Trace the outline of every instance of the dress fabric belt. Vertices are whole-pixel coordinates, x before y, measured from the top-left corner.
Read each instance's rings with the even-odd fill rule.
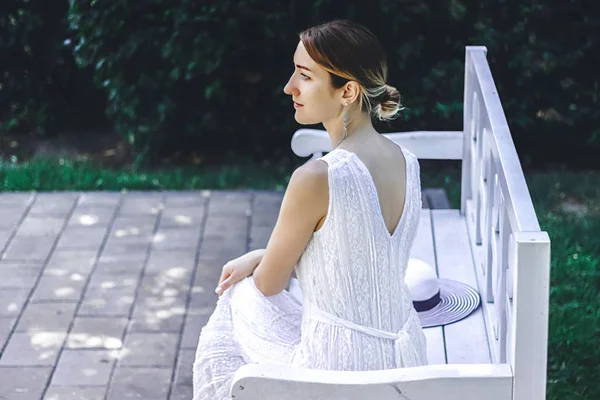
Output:
[[[348,320],[338,317],[319,308],[311,304],[309,306],[311,319],[360,332],[374,337],[393,340],[394,342],[396,368],[409,367],[421,365],[420,356],[408,331],[410,324],[415,323],[415,319],[418,321],[416,313],[411,310],[406,321],[398,332],[389,332],[366,326],[357,324]]]

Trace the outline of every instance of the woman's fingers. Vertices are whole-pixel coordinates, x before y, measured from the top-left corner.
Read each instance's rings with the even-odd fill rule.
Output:
[[[232,285],[237,282],[234,276],[230,274],[230,276],[218,285],[215,291],[219,296]]]
[[[222,271],[218,285],[220,285],[224,280],[230,276],[231,273],[231,269],[228,262],[223,266]]]

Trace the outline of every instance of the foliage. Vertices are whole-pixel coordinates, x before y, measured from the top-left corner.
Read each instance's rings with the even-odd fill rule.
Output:
[[[73,60],[72,52],[68,47],[67,27],[65,17],[68,10],[68,1],[3,0],[0,4],[0,132],[27,131],[34,131],[42,134],[53,133],[62,128],[79,128],[102,123],[101,119],[97,118],[95,108],[104,107],[102,99],[90,84],[89,71],[79,71]]]
[[[367,25],[381,39],[389,57],[389,83],[399,88],[406,109],[397,121],[376,126],[383,131],[462,129],[464,45],[487,45],[488,58],[523,164],[546,165],[551,162],[593,162],[600,147],[600,77],[595,71],[600,51],[600,9],[586,6],[585,0],[570,0],[549,6],[543,0],[533,0],[524,4],[506,1],[442,0],[434,3],[411,0],[347,1],[343,6],[331,0],[309,2],[258,0],[208,2],[199,0],[106,1],[84,0],[45,2],[38,0],[5,0],[0,7],[0,117],[3,129],[53,131],[75,126],[93,129],[103,118],[127,138],[142,162],[178,152],[198,151],[204,156],[218,156],[225,151],[262,157],[289,154],[289,135],[298,127],[292,117],[291,101],[281,91],[292,69],[292,57],[299,31],[309,26],[336,18],[348,18]]]

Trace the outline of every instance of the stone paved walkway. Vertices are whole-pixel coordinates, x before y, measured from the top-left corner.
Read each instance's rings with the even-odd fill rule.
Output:
[[[248,250],[265,246],[276,220],[282,193],[253,191],[172,192],[0,194],[0,400],[119,400],[133,398],[148,400],[190,400],[192,392],[191,370],[198,336],[214,307],[217,297],[213,290],[224,263]],[[425,208],[429,197],[433,209],[441,197],[434,194],[423,198]]]

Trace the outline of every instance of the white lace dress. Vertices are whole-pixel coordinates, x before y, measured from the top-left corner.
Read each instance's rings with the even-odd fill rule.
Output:
[[[302,296],[295,296],[287,291],[265,298],[254,286],[252,277],[247,278],[226,291],[219,299],[215,310],[200,335],[193,370],[194,400],[215,399],[228,399],[233,375],[238,368],[247,363],[277,363],[307,368],[333,370],[374,370],[423,365],[427,363],[425,337],[412,304],[404,278],[409,255],[416,233],[421,206],[420,171],[417,156],[402,148],[406,161],[407,184],[404,211],[395,231],[390,235],[382,218],[377,192],[369,171],[356,154],[342,149],[336,149],[320,158],[327,162],[330,193],[328,216],[321,229],[314,233],[296,267],[296,271]]]

